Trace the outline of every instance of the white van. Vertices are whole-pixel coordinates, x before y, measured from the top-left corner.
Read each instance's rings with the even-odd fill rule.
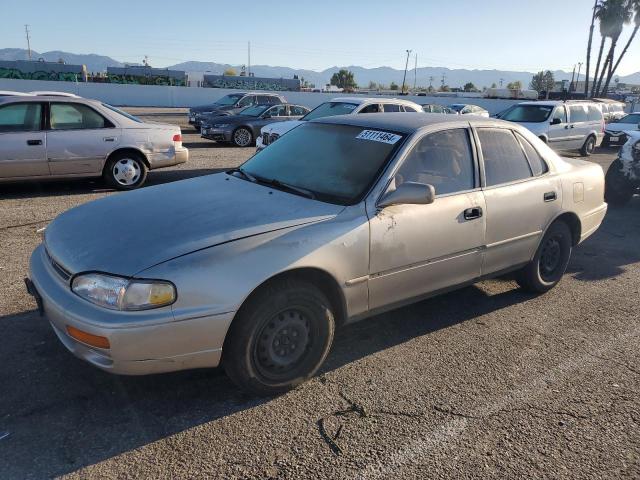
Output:
[[[601,109],[594,102],[586,101],[537,101],[535,102],[524,102],[512,107],[500,115],[500,119],[519,123],[530,130],[555,150],[578,150],[584,157],[592,154],[596,146],[601,144],[604,134],[605,123]]]

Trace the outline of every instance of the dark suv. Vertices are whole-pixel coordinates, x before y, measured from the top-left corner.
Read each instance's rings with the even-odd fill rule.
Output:
[[[201,116],[214,113],[218,115],[230,115],[235,114],[247,107],[255,105],[273,105],[286,103],[286,99],[282,95],[271,93],[243,92],[239,92],[226,95],[212,104],[202,105],[190,108],[188,116],[189,123],[199,129],[201,122]]]

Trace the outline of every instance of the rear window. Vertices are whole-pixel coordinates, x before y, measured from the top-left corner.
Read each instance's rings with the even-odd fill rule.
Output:
[[[516,132],[517,137],[524,149],[534,176],[538,176],[543,174],[548,171],[548,167],[546,163],[532,145],[523,136]]]
[[[307,114],[302,120],[310,120],[323,117],[339,115],[350,114],[357,108],[357,104],[342,102],[328,102],[320,105]]]
[[[384,104],[383,107],[384,112],[400,112],[400,106],[396,104]]]
[[[524,154],[523,150],[513,133],[509,130],[503,129],[494,129],[483,128],[477,129],[484,161],[486,182],[486,186],[492,186],[530,178],[532,174],[528,161]]]

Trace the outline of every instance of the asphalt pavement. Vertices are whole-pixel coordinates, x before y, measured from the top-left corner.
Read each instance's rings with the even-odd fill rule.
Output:
[[[41,239],[37,230],[67,208],[113,193],[97,181],[0,184],[0,479],[62,478],[281,478],[285,479],[490,478],[640,478],[640,197],[624,208],[610,209],[598,233],[574,250],[568,273],[557,287],[541,297],[522,292],[509,278],[489,281],[340,328],[328,361],[316,378],[292,392],[275,398],[259,399],[240,393],[219,368],[142,377],[112,376],[76,359],[62,346],[23,288],[29,255]],[[185,165],[149,173],[149,185],[203,175],[236,166],[249,157],[253,151],[203,141],[183,125],[191,160]],[[150,119],[185,124],[184,110],[134,109]],[[590,157],[605,168],[616,157],[613,149]]]

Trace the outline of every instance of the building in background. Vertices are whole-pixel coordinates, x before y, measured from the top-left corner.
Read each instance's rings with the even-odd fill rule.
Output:
[[[77,65],[67,64],[62,61],[58,62],[46,62],[42,60],[34,61],[23,60],[11,61],[4,61],[0,60],[0,79],[12,79],[35,80],[85,82],[87,81],[87,71],[85,65]]]
[[[141,65],[139,66],[111,67],[107,67],[107,79],[108,83],[149,85],[176,86],[187,86],[187,76],[185,71],[171,70],[168,69],[154,68],[147,66]]]
[[[226,88],[231,89],[254,90],[287,91],[301,91],[301,81],[298,79],[272,78],[249,76],[236,76],[205,74],[202,86],[210,88]]]

